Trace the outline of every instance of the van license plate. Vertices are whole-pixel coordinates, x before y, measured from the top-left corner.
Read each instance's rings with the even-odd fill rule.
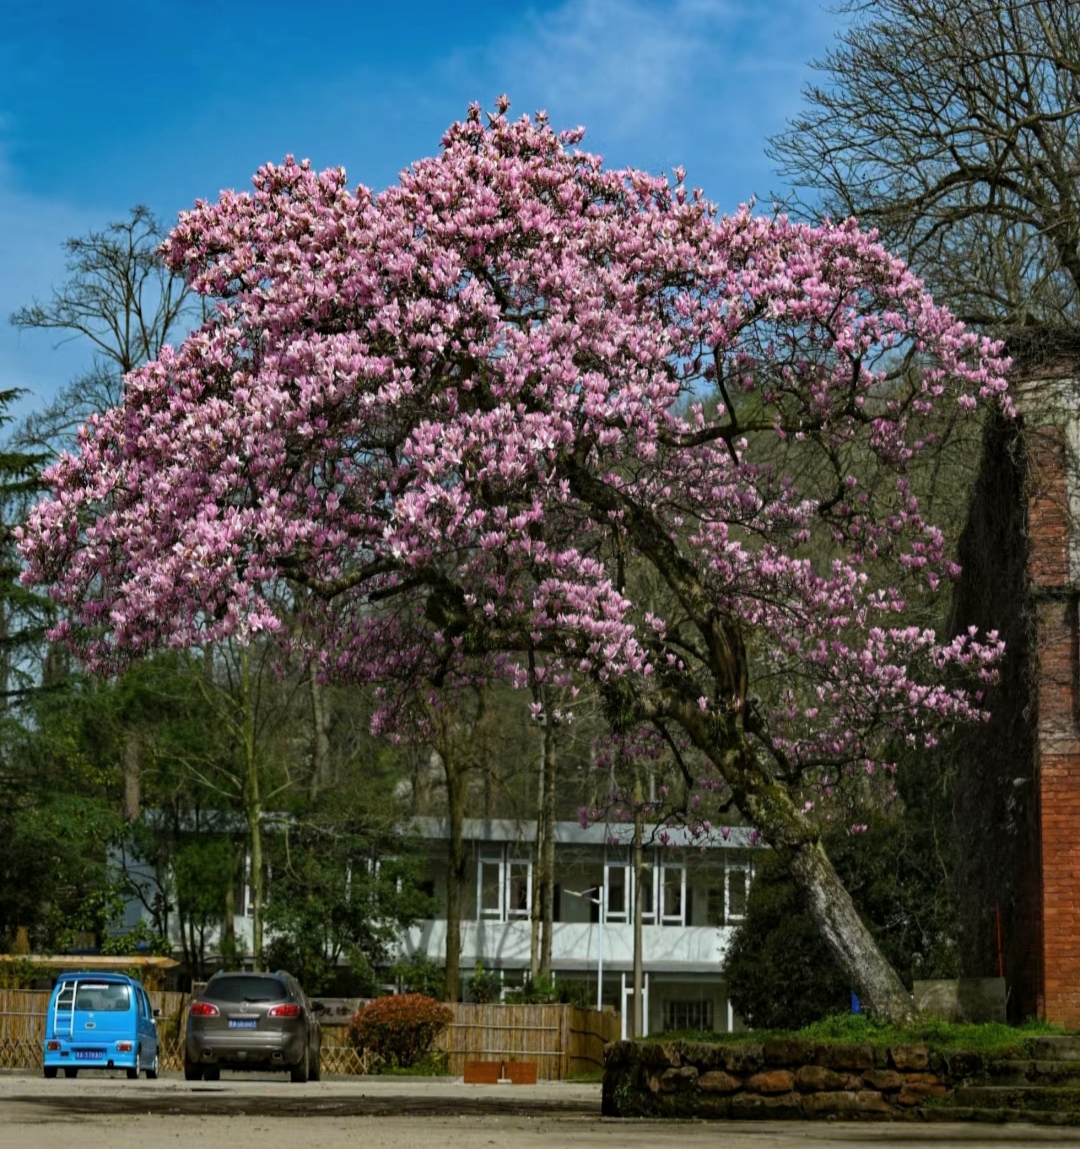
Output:
[[[96,1049],[77,1049],[75,1055],[77,1060],[101,1060],[104,1056],[104,1050]]]
[[[257,1027],[257,1020],[239,1019],[230,1019],[228,1023],[228,1028],[249,1029],[253,1029]]]

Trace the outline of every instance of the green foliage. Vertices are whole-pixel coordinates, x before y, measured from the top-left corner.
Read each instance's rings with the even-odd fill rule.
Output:
[[[373,824],[365,808],[348,808],[338,793],[333,806],[308,813],[301,822],[282,826],[277,833],[267,836],[273,874],[266,916],[269,937],[267,962],[291,969],[309,993],[322,992],[331,984],[340,961],[344,959],[360,992],[370,992],[375,983],[374,968],[388,965],[401,930],[432,911],[432,900],[419,889],[424,861],[391,826]]]
[[[374,1068],[374,1072],[379,1075],[425,1077],[442,1077],[450,1075],[448,1052],[443,1050],[433,1049],[424,1054],[408,1067],[380,1061]]]
[[[500,1001],[502,996],[503,982],[499,975],[493,971],[488,971],[484,969],[482,961],[478,960],[472,977],[468,979],[465,987],[470,1001],[479,1004],[488,1004]]]
[[[100,946],[102,955],[109,956],[146,955],[171,957],[172,948],[169,940],[154,932],[146,922],[141,921],[130,930],[123,933],[109,934]]]
[[[802,905],[789,873],[779,860],[770,854],[760,861],[748,898],[746,919],[735,933],[724,967],[729,1000],[737,1013],[754,1029],[797,1029],[846,1007],[850,1002],[850,989],[820,935],[814,920]]]
[[[411,1068],[429,1052],[435,1040],[453,1021],[454,1013],[448,1006],[420,994],[406,994],[378,998],[366,1005],[354,1015],[349,1028],[349,1040],[355,1049],[371,1051],[392,1066]]]
[[[534,982],[527,973],[521,989],[507,990],[504,1000],[509,1004],[568,1004],[586,1008],[590,1003],[590,993],[588,985],[584,981],[572,980],[555,980],[544,978],[538,978]]]
[[[425,953],[416,952],[406,961],[398,963],[391,968],[391,976],[403,993],[418,993],[442,1001],[445,997],[445,970],[444,966],[431,960]]]

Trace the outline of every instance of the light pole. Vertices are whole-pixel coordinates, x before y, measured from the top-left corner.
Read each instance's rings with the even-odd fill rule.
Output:
[[[598,940],[598,976],[597,999],[597,1010],[602,1012],[603,951],[604,905],[604,887],[602,883],[584,891],[564,891],[572,896],[583,898],[599,907]],[[590,896],[593,889],[597,892],[597,897]]]

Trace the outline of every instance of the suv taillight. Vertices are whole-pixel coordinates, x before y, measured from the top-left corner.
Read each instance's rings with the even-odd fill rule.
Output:
[[[190,1013],[194,1016],[206,1017],[219,1016],[219,1010],[215,1005],[205,1002],[197,1001],[191,1005]]]
[[[272,1018],[291,1018],[298,1017],[301,1011],[299,1005],[294,1003],[276,1006],[268,1010],[267,1017]]]

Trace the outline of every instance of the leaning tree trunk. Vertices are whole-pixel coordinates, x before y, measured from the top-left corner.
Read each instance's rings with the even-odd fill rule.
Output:
[[[869,1014],[897,1024],[909,1024],[914,1018],[913,1000],[858,913],[847,890],[823,848],[817,828],[800,812],[789,792],[754,761],[748,750],[740,754],[747,766],[734,772],[736,805],[756,824],[765,840],[785,862],[818,929]],[[733,778],[725,772],[730,785]]]
[[[710,758],[730,786],[735,804],[787,866],[818,929],[851,986],[858,994],[868,1013],[896,1024],[908,1024],[914,1019],[913,1000],[855,908],[851,898],[821,844],[818,827],[797,806],[790,791],[759,761],[741,728],[740,715],[706,716],[692,700],[669,696],[663,701],[666,716],[678,721],[694,743]]]
[[[898,1024],[906,1024],[913,1020],[914,1014],[912,998],[859,915],[847,890],[839,878],[819,840],[796,849],[789,860],[792,875],[821,934],[859,995],[861,1002],[870,1014]]]

